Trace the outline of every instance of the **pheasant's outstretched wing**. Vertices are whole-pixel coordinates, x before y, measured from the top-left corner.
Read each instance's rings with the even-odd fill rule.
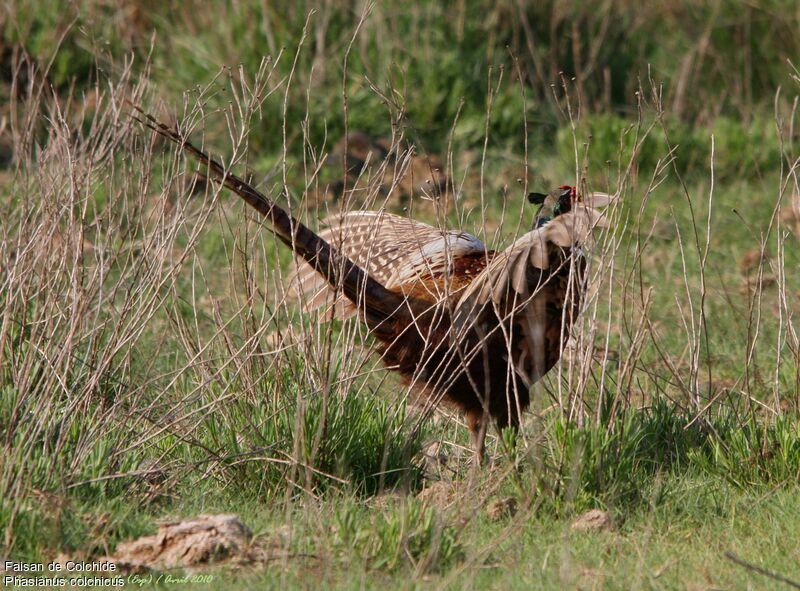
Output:
[[[525,234],[513,243],[505,250],[497,254],[481,275],[474,280],[462,296],[458,304],[459,308],[476,303],[486,303],[490,301],[500,303],[511,294],[530,295],[528,278],[532,269],[541,270],[548,270],[554,265],[563,263],[563,257],[553,256],[559,251],[577,246],[584,247],[590,242],[593,228],[605,225],[605,218],[603,214],[592,207],[583,204],[579,204],[568,213],[562,215],[541,227]]]
[[[564,311],[576,304],[580,296],[584,257],[581,249],[589,246],[594,228],[606,225],[603,214],[593,208],[608,204],[613,199],[605,194],[594,194],[587,199],[545,225],[522,236],[505,250],[496,254],[486,268],[472,282],[458,301],[453,318],[453,340],[477,341],[471,354],[478,354],[478,341],[485,341],[492,331],[504,333],[509,357],[513,359],[514,371],[529,385],[534,383],[559,359],[562,340]],[[478,336],[464,339],[470,333]]]
[[[318,235],[331,244],[385,287],[391,289],[419,278],[423,278],[451,273],[454,258],[466,255],[473,255],[486,252],[486,246],[476,237],[464,232],[444,231],[429,225],[407,218],[380,211],[354,211],[325,221],[327,228]],[[296,259],[296,269],[289,284],[298,288],[306,296],[308,308],[313,309],[326,305],[330,306],[329,313],[340,318],[352,315],[356,310],[348,301],[340,297],[334,302],[333,293],[328,283],[312,268],[303,261]]]

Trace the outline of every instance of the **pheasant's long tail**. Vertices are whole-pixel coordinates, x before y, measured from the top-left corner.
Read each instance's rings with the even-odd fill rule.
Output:
[[[385,323],[390,318],[406,324],[411,320],[406,300],[403,296],[386,288],[363,269],[341,254],[326,241],[293,217],[272,200],[237,176],[225,170],[222,165],[195,146],[173,129],[160,122],[134,105],[141,117],[135,117],[139,122],[177,145],[182,150],[190,154],[208,169],[205,175],[222,183],[239,196],[268,220],[275,235],[309,264],[334,288],[341,289],[343,293],[363,314],[368,326],[375,330],[388,329]]]

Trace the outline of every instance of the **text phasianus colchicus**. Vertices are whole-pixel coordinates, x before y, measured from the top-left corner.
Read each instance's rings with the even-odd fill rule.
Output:
[[[528,200],[539,205],[534,228],[501,251],[488,250],[478,238],[464,232],[446,231],[406,218],[379,211],[352,211],[328,221],[329,227],[317,235],[264,195],[224,168],[173,130],[146,115],[145,125],[179,145],[203,164],[205,174],[223,183],[266,218],[276,236],[304,262],[295,275],[312,306],[331,306],[328,311],[337,318],[355,314],[367,325],[384,364],[402,375],[405,381],[432,404],[443,402],[459,407],[467,421],[477,461],[483,461],[486,429],[492,420],[497,428],[518,427],[522,411],[529,407],[529,389],[558,362],[577,316],[585,286],[586,261],[582,248],[605,217],[594,208],[607,205],[612,197],[596,192],[581,199],[574,187],[564,186],[546,195],[531,193]]]

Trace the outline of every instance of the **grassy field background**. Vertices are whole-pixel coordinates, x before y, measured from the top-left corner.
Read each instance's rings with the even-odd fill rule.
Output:
[[[690,1],[670,7],[615,0],[598,3],[459,0],[408,4],[345,2],[186,2],[34,0],[0,5],[0,524],[0,556],[17,560],[90,559],[112,554],[119,542],[156,531],[158,522],[209,513],[237,513],[253,531],[251,560],[206,567],[214,588],[737,589],[792,588],[776,575],[800,582],[800,342],[798,335],[800,192],[798,180],[799,9],[791,2],[711,3]],[[491,467],[469,470],[466,427],[447,410],[426,415],[369,352],[369,339],[355,321],[324,323],[284,294],[291,255],[235,197],[194,177],[197,168],[134,121],[132,103],[173,124],[311,225],[342,208],[377,207],[473,232],[490,244],[506,245],[533,221],[525,194],[566,183],[616,194],[621,200],[592,253],[593,288],[572,346],[561,365],[537,386],[518,442],[490,436]],[[333,198],[325,187],[343,176],[337,142],[356,129],[394,145],[408,166],[413,154],[430,155],[456,188],[440,199],[382,191],[383,169],[364,173],[349,204]],[[573,521],[589,509],[607,510],[613,523],[598,530],[575,531]]]

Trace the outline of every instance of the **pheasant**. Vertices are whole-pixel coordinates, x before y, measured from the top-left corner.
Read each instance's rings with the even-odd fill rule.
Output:
[[[234,192],[266,218],[278,239],[292,249],[304,268],[299,268],[296,276],[312,307],[330,304],[329,315],[343,317],[356,313],[369,329],[384,365],[399,373],[410,387],[434,405],[442,401],[461,409],[469,428],[476,461],[484,462],[486,429],[492,421],[498,429],[519,427],[522,412],[530,405],[529,388],[557,363],[578,313],[585,284],[586,259],[580,247],[590,238],[593,227],[604,223],[604,216],[594,208],[608,204],[612,197],[597,192],[581,199],[574,187],[565,185],[547,194],[531,193],[528,200],[538,205],[534,228],[500,252],[488,249],[477,237],[463,232],[441,230],[417,221],[379,211],[355,211],[335,217],[319,235],[291,216],[276,203],[219,164],[172,129],[146,115],[143,123],[199,160],[207,174]]]

